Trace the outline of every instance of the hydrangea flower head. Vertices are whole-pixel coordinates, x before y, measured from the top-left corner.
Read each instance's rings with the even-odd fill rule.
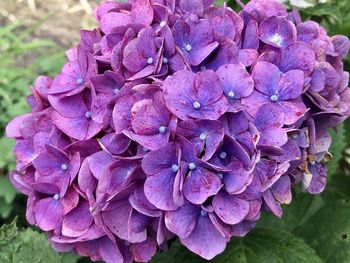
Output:
[[[230,239],[247,234],[255,226],[263,210],[282,218],[282,205],[292,203],[291,189],[299,184],[302,190],[314,194],[319,194],[326,187],[328,151],[332,141],[327,129],[334,128],[350,116],[350,92],[348,86],[349,74],[343,70],[343,60],[350,49],[350,40],[344,36],[328,36],[323,27],[312,21],[302,22],[297,11],[289,13],[280,2],[273,0],[251,0],[238,13],[226,6],[214,6],[211,0],[131,0],[126,3],[110,1],[99,5],[94,13],[100,26],[93,30],[82,30],[80,44],[67,51],[68,62],[55,78],[39,76],[28,99],[33,112],[14,118],[6,128],[7,136],[15,139],[14,152],[18,166],[10,175],[11,182],[19,191],[28,196],[26,217],[29,223],[45,231],[54,249],[63,252],[73,251],[96,261],[101,260],[110,263],[149,262],[158,250],[165,249],[176,238],[191,251],[208,260],[223,252]]]

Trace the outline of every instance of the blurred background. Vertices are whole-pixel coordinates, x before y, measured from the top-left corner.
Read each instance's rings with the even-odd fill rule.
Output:
[[[26,101],[26,97],[29,93],[29,87],[38,75],[46,75],[53,76],[59,73],[60,69],[65,62],[65,56],[64,51],[78,43],[80,29],[91,29],[96,26],[93,14],[93,10],[100,1],[96,0],[0,0],[0,227],[5,224],[10,224],[17,216],[17,226],[23,229],[29,227],[25,220],[25,210],[26,200],[22,195],[18,195],[10,183],[7,176],[9,172],[15,165],[12,151],[13,141],[4,137],[4,129],[7,122],[15,116],[25,113],[29,110]],[[293,0],[289,1],[283,1],[288,7],[295,6],[301,9],[302,16],[306,19],[312,19],[322,24],[328,31],[329,35],[340,34],[350,36],[350,0]],[[330,170],[332,174],[350,175],[350,122],[348,121],[335,137],[333,148],[334,158],[330,165]],[[91,262],[72,255],[65,255],[56,262]],[[275,219],[265,218],[266,223],[272,225],[288,223],[288,212],[284,223],[280,221],[276,223]],[[346,70],[350,69],[349,56],[345,62]],[[350,189],[343,193],[350,200]],[[44,246],[48,246],[46,240],[40,236],[41,242],[46,242]],[[289,210],[298,209],[296,201],[294,206]],[[1,232],[0,234],[0,248],[1,246]],[[231,5],[235,6],[232,0]]]

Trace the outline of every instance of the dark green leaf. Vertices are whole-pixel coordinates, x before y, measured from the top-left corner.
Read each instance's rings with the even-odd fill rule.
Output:
[[[225,252],[213,259],[212,262],[217,263],[285,263],[320,263],[322,262],[313,249],[308,246],[303,240],[283,230],[257,228],[243,238],[233,238],[226,248]],[[153,263],[169,262],[170,263],[202,263],[207,262],[184,248],[177,242],[175,242],[169,251],[161,253],[154,258]]]
[[[258,226],[263,227],[267,227],[271,228],[280,229],[290,232],[294,230],[298,226],[302,224],[307,221],[309,217],[319,210],[324,204],[324,202],[320,196],[315,196],[310,194],[304,193],[299,193],[294,195],[293,202],[289,205],[284,206],[284,213],[282,219],[277,218],[277,217],[270,213],[264,212],[261,218],[258,223]]]
[[[306,222],[295,231],[295,234],[305,239],[306,243],[313,247],[321,259],[322,259],[327,263],[348,263],[350,259],[350,206],[349,201],[341,200],[334,200],[331,204],[325,206],[316,213]]]

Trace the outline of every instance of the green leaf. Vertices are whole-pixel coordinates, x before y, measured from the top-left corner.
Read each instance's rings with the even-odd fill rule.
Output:
[[[14,159],[12,150],[14,145],[14,140],[3,137],[1,138],[0,139],[0,147],[1,151],[0,158],[0,168],[2,168],[12,166],[14,165]]]
[[[329,151],[332,155],[333,156],[332,160],[328,163],[328,174],[329,178],[330,178],[335,175],[338,170],[340,161],[342,158],[342,154],[346,146],[345,137],[345,132],[344,125],[340,125],[337,129],[337,131],[331,130],[330,129],[330,133],[332,137],[332,143]]]
[[[219,263],[288,263],[320,263],[322,262],[313,249],[308,246],[303,240],[283,230],[257,228],[243,238],[233,238],[226,248],[225,252],[215,258],[210,262]],[[186,249],[181,247],[177,241],[169,251],[161,253],[154,258],[153,263],[169,262],[170,263],[202,263],[207,262]]]
[[[322,208],[316,213],[304,224],[295,231],[295,234],[301,237],[312,247],[313,247],[321,259],[323,259],[325,263],[348,263],[350,258],[350,206],[349,201],[341,200],[333,200],[332,203]]]
[[[16,190],[12,185],[9,180],[8,176],[3,176],[5,177],[0,177],[0,197],[3,197],[6,203],[10,204],[14,199],[16,195]]]
[[[323,199],[319,196],[315,196],[310,194],[304,193],[298,193],[293,196],[292,204],[284,206],[284,213],[282,219],[278,218],[271,213],[263,212],[262,216],[258,222],[258,227],[280,229],[290,232],[294,230],[297,227],[305,222],[324,205]]]
[[[47,262],[54,263],[61,263],[61,256],[57,253],[53,251],[44,235],[37,232],[29,228],[25,230],[19,230],[16,226],[16,220],[9,225],[5,225],[0,228],[0,263],[47,263]]]

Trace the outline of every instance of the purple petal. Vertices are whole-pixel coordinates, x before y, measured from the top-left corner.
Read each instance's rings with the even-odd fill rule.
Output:
[[[249,202],[245,200],[239,198],[233,195],[228,194],[221,190],[214,198],[212,204],[215,212],[223,222],[232,225],[238,224],[238,223],[242,222],[247,215],[249,211]]]

